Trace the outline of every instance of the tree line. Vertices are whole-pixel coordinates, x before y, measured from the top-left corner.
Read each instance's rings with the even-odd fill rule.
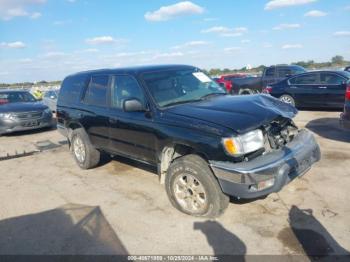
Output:
[[[350,66],[350,61],[346,61],[343,56],[337,55],[333,57],[332,56],[331,61],[327,62],[315,62],[314,60],[304,61],[299,61],[290,64],[302,66],[307,69],[313,69],[332,68]],[[225,74],[236,73],[259,73],[263,71],[267,66],[261,64],[260,66],[249,69],[245,67],[238,69],[232,69],[226,68],[222,69],[218,68],[214,68],[209,70],[202,70],[212,76],[216,76]],[[61,85],[61,80],[55,81],[43,81],[45,80],[34,83],[32,82],[15,83],[11,84],[4,83],[0,83],[0,88],[19,87],[25,87],[40,86],[44,86]]]

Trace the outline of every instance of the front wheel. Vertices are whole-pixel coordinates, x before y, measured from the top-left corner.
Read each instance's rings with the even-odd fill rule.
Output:
[[[295,102],[294,98],[289,95],[285,94],[281,96],[280,95],[279,100],[285,103],[289,104],[293,106],[295,106]]]
[[[229,203],[229,197],[223,193],[217,181],[205,160],[196,155],[187,155],[176,159],[170,166],[165,181],[166,191],[169,199],[173,206],[182,212],[190,215],[211,218],[219,216],[227,207]]]

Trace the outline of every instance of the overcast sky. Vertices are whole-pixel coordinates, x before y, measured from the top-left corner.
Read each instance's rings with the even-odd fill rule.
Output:
[[[105,0],[0,0],[0,82],[13,82],[51,80],[60,80],[68,74],[83,70],[148,64],[181,63],[195,65],[202,68],[240,68],[249,64],[253,66],[293,62],[302,60],[329,61],[333,55],[341,55],[350,60],[350,0],[342,0],[199,0],[187,1],[165,0],[129,0],[125,1]]]

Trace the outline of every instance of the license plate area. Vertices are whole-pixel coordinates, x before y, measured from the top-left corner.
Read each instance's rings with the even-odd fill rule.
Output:
[[[34,127],[39,125],[39,122],[37,121],[30,121],[23,123],[22,126],[25,127]]]

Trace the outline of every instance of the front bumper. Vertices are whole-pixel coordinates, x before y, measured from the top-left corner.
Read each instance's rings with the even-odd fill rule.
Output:
[[[26,120],[12,119],[0,120],[0,135],[14,132],[30,130],[38,129],[46,127],[50,127],[55,125],[55,122],[53,118],[51,112],[50,114],[44,113],[42,117],[33,119],[24,119]]]
[[[314,163],[320,160],[320,149],[313,135],[309,132],[305,130],[301,130],[295,138],[282,149],[272,152],[267,153],[247,162],[234,163],[230,162],[210,161],[210,165],[215,175],[218,179],[220,185],[223,192],[229,195],[242,198],[255,198],[266,195],[271,193],[280,191],[283,186],[295,178],[304,174],[309,170]],[[274,180],[272,186],[259,190],[257,186],[261,182]]]

